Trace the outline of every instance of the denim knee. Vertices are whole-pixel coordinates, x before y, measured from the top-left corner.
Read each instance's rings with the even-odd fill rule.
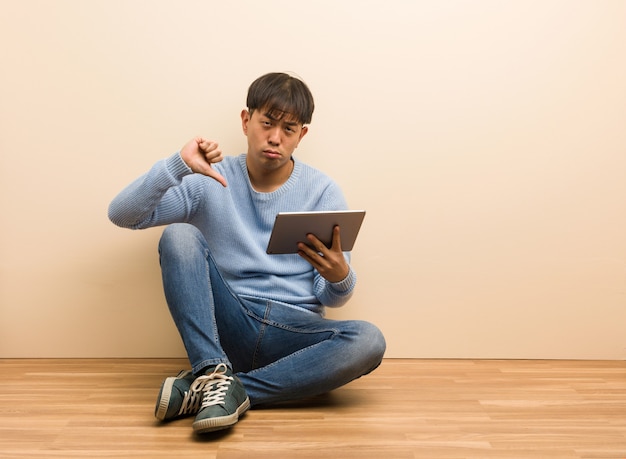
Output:
[[[186,258],[193,253],[197,253],[198,249],[206,250],[206,243],[202,234],[196,227],[190,224],[180,223],[168,225],[163,232],[159,242],[159,252],[162,256],[177,256],[182,258]]]
[[[374,325],[368,322],[356,320],[357,321],[350,321],[352,331],[349,348],[346,348],[345,354],[347,361],[351,361],[353,369],[361,376],[369,373],[378,367],[382,361],[386,348],[386,341],[381,331]]]
[[[361,322],[361,336],[360,345],[365,347],[364,348],[365,355],[367,355],[372,363],[371,371],[380,365],[386,350],[386,341],[383,334],[379,328],[368,322]]]

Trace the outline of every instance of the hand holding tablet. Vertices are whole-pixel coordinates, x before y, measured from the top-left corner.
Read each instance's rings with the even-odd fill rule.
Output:
[[[365,210],[348,210],[345,211],[284,212],[277,214],[267,249],[267,254],[286,254],[298,252],[297,243],[302,242],[307,243],[307,234],[313,234],[329,248],[332,243],[333,228],[339,225],[341,232],[341,239],[342,251],[348,251],[352,250],[365,215]]]

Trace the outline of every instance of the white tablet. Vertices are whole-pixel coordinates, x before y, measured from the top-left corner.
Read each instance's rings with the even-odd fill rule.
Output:
[[[312,233],[329,248],[332,244],[333,227],[339,225],[342,251],[351,251],[353,247],[365,215],[365,210],[347,210],[345,211],[286,212],[277,214],[267,249],[267,254],[286,254],[298,252],[297,243],[302,242],[307,243],[306,234]]]

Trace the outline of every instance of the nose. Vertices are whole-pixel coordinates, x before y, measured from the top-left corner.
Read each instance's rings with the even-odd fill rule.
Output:
[[[281,132],[280,127],[277,126],[275,127],[269,131],[268,136],[268,142],[271,144],[275,146],[279,145],[281,141]]]

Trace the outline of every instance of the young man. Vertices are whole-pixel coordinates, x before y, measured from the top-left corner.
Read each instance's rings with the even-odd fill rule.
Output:
[[[386,343],[377,327],[364,321],[334,321],[323,318],[324,306],[337,307],[346,303],[355,289],[356,277],[349,263],[350,254],[340,251],[340,228],[336,227],[330,249],[312,235],[298,246],[299,254],[268,255],[265,251],[276,214],[282,211],[344,210],[348,208],[340,188],[324,174],[294,159],[291,155],[307,132],[314,108],[313,97],[304,82],[287,74],[271,73],[258,78],[248,89],[247,108],[241,112],[242,129],[248,140],[247,154],[224,157],[216,142],[200,137],[190,140],[179,152],[159,162],[120,193],[110,204],[109,219],[121,227],[139,229],[168,224],[158,245],[166,301],[186,349],[192,369],[165,380],[158,396],[154,415],[164,421],[196,414],[193,427],[197,434],[232,427],[250,406],[293,400],[328,392],[374,370],[381,363]]]

